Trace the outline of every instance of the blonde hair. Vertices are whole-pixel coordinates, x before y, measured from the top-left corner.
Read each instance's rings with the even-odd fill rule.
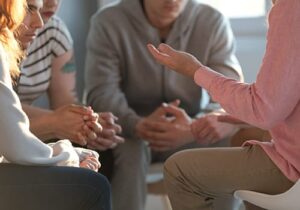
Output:
[[[0,3],[0,41],[3,47],[7,54],[10,67],[10,73],[13,78],[17,77],[19,73],[19,69],[18,64],[23,54],[20,48],[19,44],[16,40],[14,36],[15,31],[22,22],[25,14],[26,2],[25,0],[1,0]]]

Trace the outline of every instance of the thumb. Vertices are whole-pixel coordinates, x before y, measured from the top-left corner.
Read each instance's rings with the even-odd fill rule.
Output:
[[[164,110],[165,112],[174,116],[177,118],[184,117],[186,116],[186,112],[182,109],[177,106],[170,103],[168,104],[163,104]]]
[[[169,103],[169,105],[172,105],[178,107],[180,105],[181,101],[178,99],[175,100]]]

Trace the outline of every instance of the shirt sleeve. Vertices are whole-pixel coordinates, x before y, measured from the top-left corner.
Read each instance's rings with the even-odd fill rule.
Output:
[[[29,127],[29,121],[26,115],[22,110],[20,102],[16,94],[12,89],[11,85],[11,81],[9,77],[9,72],[4,71],[4,66],[1,57],[0,59],[0,103],[1,101],[0,111],[1,115],[0,120],[0,155],[4,156],[9,162],[26,165],[56,165],[69,159],[70,157],[69,153],[65,152],[53,156],[53,152],[52,148],[47,145],[43,143],[35,136],[30,132]]]
[[[69,31],[64,22],[59,18],[55,16],[54,18],[53,16],[45,26],[44,31],[47,31],[48,40],[50,40],[51,46],[51,50],[55,57],[57,57],[73,49],[73,41]]]
[[[267,44],[266,51],[261,68],[255,83],[251,84],[241,83],[223,76],[210,70],[209,68],[204,67],[198,70],[194,76],[195,82],[199,85],[207,89],[215,101],[219,102],[226,111],[236,117],[251,124],[265,129],[269,129],[285,119],[290,115],[299,101],[299,96],[300,84],[299,80],[300,72],[299,70],[300,62],[299,52],[300,48],[300,12],[300,1],[296,0],[279,0],[272,9],[269,16],[269,29],[267,37]]]
[[[126,97],[120,86],[122,78],[120,66],[120,59],[112,41],[111,41],[106,29],[102,22],[102,18],[99,16],[94,16],[92,20],[90,30],[87,41],[87,51],[85,71],[86,97],[87,103],[92,106],[94,110],[98,112],[109,111],[113,112],[119,119],[118,120],[123,129],[123,134],[128,137],[135,137],[135,126],[140,118],[133,109],[129,107]]]

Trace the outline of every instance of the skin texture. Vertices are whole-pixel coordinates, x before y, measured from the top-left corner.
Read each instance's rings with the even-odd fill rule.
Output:
[[[37,34],[37,29],[41,28],[44,24],[40,13],[40,9],[41,9],[43,5],[43,1],[41,0],[28,0],[27,3],[27,12],[22,24],[19,26],[16,32],[16,37],[20,42],[22,46],[25,50],[36,36]]]

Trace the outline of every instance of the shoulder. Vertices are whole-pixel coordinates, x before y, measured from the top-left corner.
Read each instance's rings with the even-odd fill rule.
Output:
[[[194,16],[195,19],[201,20],[209,23],[214,22],[222,21],[226,19],[224,15],[218,10],[209,5],[206,4],[193,1],[190,1],[188,4],[185,12],[189,14],[190,16]]]
[[[69,42],[72,43],[72,39],[69,31],[63,20],[56,16],[51,17],[49,20],[45,25],[38,33],[37,38],[39,38],[43,36],[47,36],[47,39],[55,38],[58,39],[65,39]]]
[[[91,21],[94,24],[104,24],[108,25],[113,24],[120,24],[118,23],[123,22],[124,18],[126,18],[126,13],[120,4],[114,4],[100,9],[92,16]]]

